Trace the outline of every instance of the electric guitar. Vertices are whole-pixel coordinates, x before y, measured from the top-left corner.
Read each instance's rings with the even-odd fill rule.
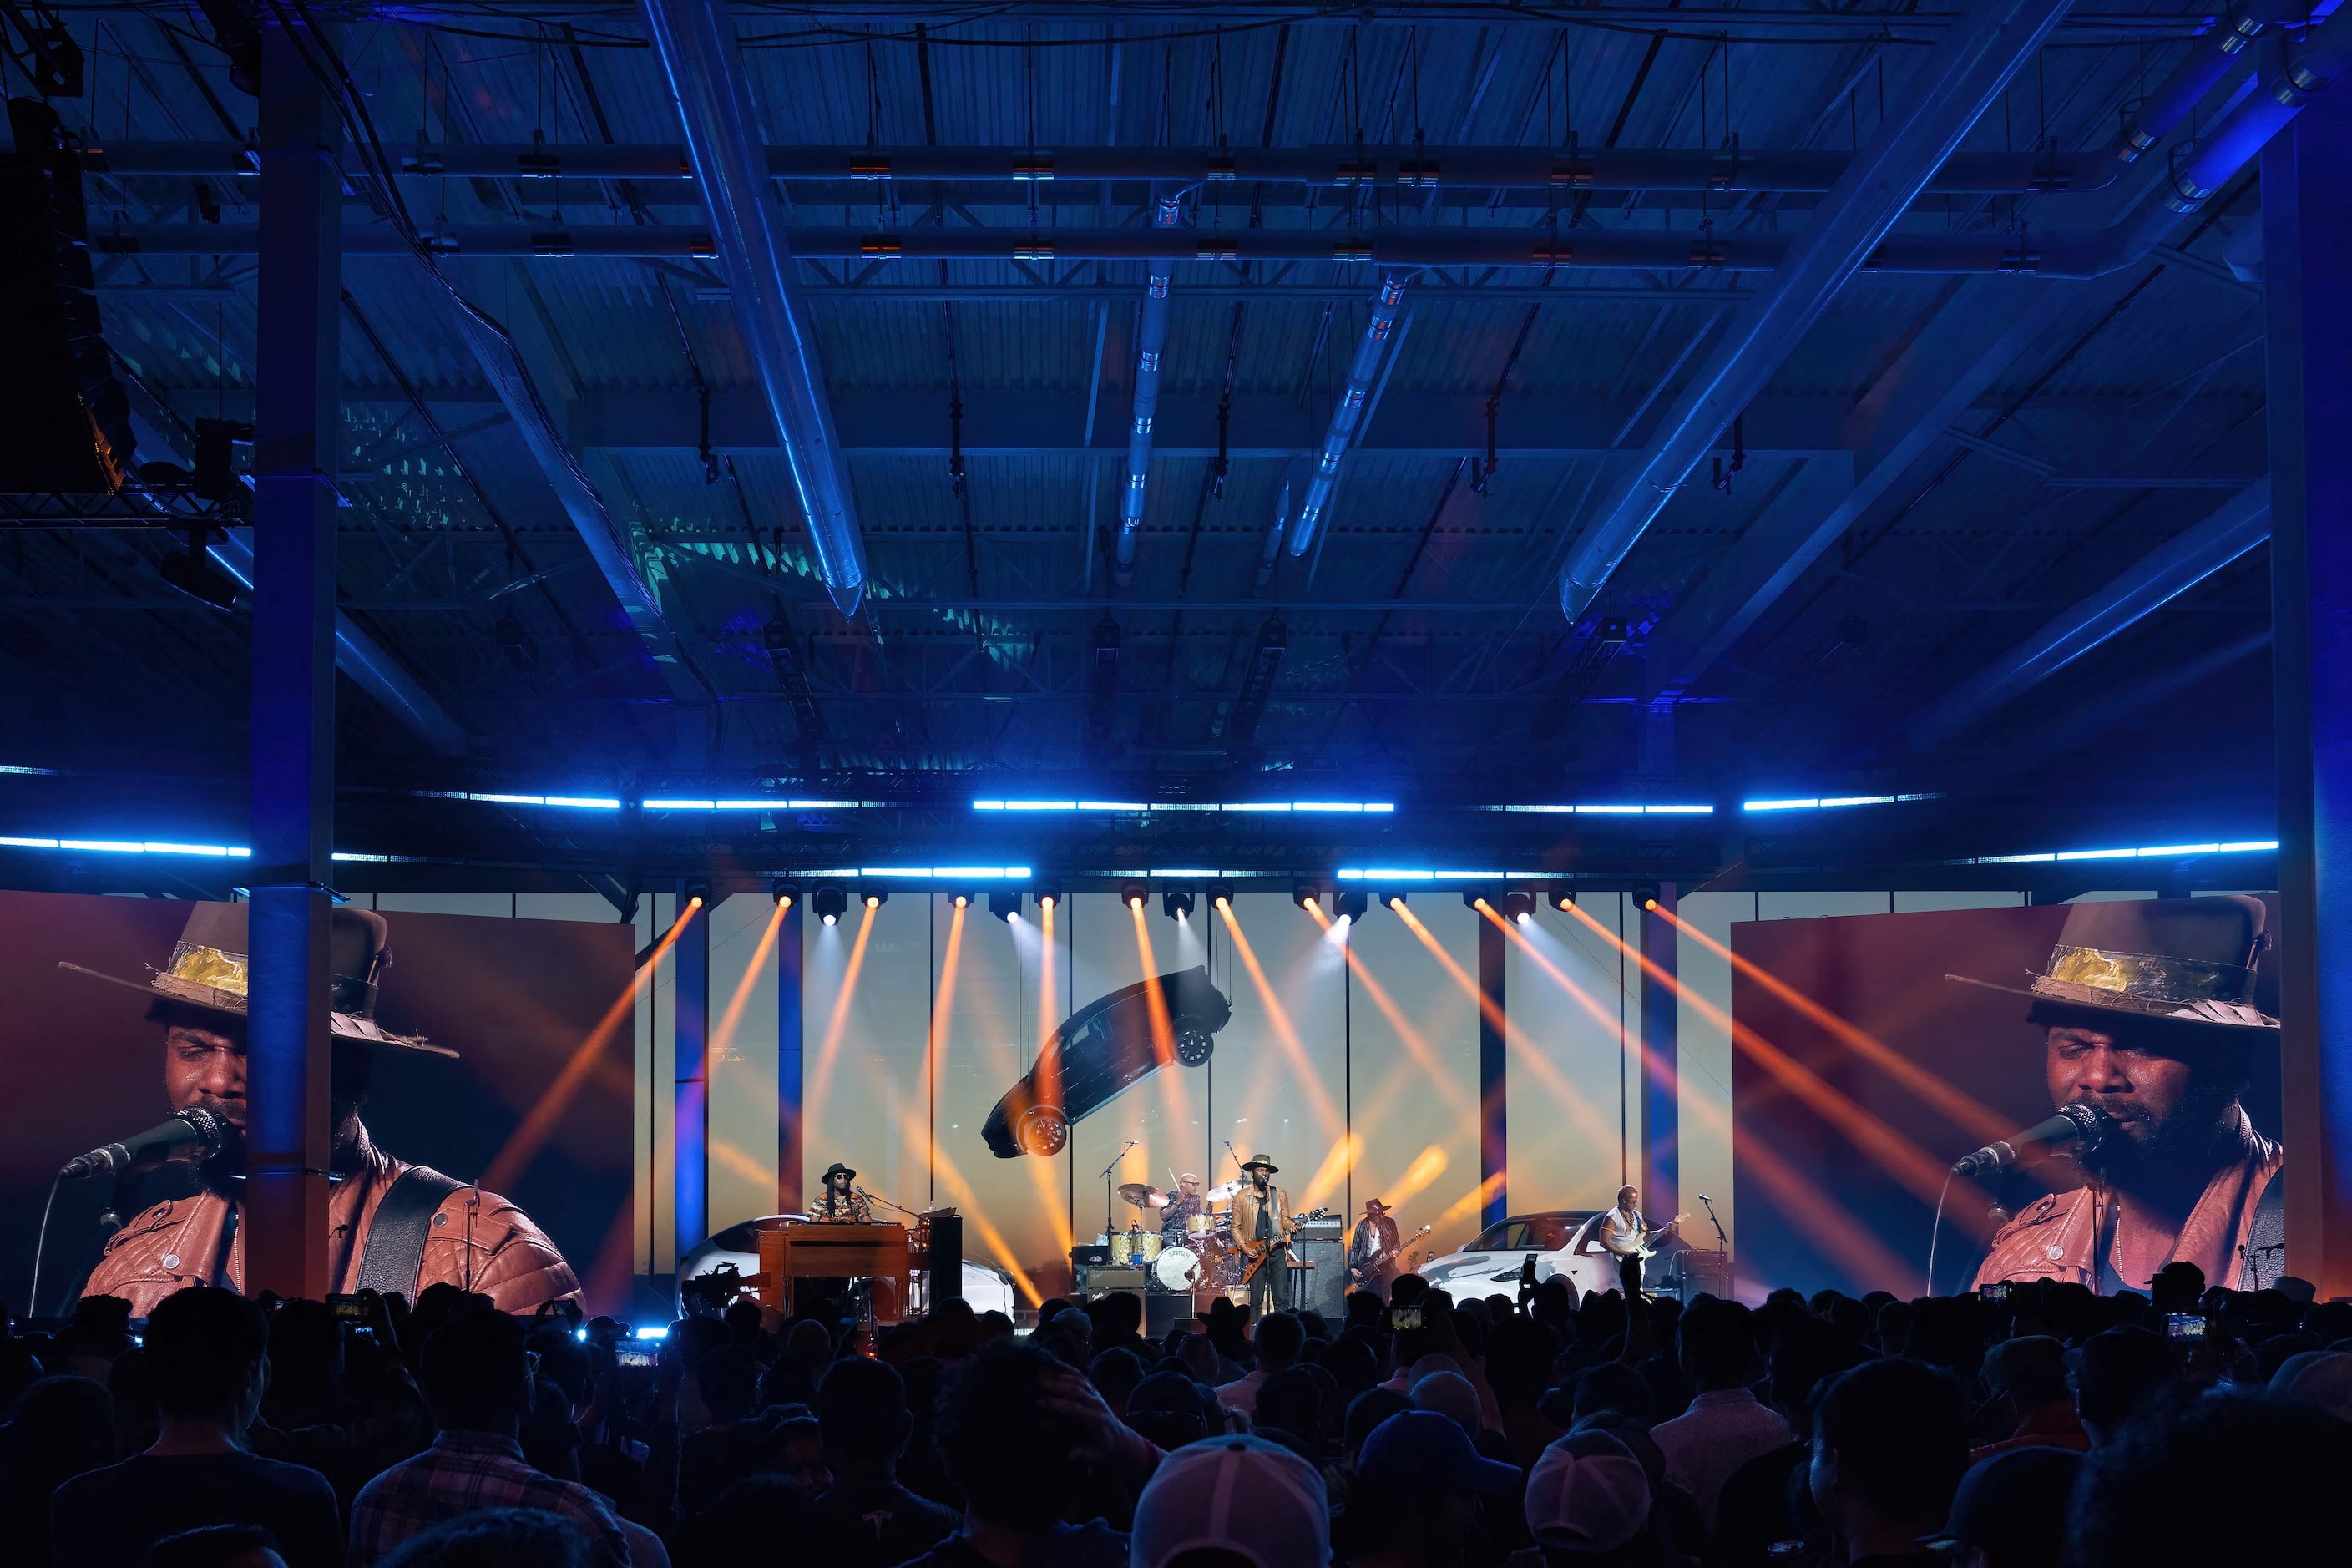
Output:
[[[1417,1260],[1417,1255],[1423,1248],[1420,1244],[1405,1247],[1401,1252],[1372,1260],[1369,1272],[1365,1268],[1350,1267],[1350,1274],[1357,1284],[1368,1286],[1377,1282],[1384,1287],[1399,1274],[1409,1271]],[[1433,1228],[1427,1224],[1412,1234],[1416,1244]]]
[[[1328,1208],[1319,1207],[1310,1213],[1294,1215],[1278,1227],[1278,1237],[1266,1239],[1252,1238],[1236,1240],[1235,1247],[1248,1261],[1241,1283],[1247,1286],[1271,1256],[1276,1244],[1287,1242],[1297,1229],[1308,1223],[1333,1217]]]
[[[1689,1215],[1685,1212],[1662,1226],[1646,1226],[1638,1242],[1631,1248],[1612,1247],[1605,1239],[1605,1227],[1603,1233],[1603,1247],[1615,1256],[1646,1262],[1656,1255],[1658,1248],[1651,1244],[1655,1240],[1662,1240],[1672,1235]]]

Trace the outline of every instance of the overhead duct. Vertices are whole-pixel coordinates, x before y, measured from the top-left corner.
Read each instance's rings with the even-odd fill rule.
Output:
[[[648,29],[685,131],[687,158],[700,184],[740,327],[784,447],[814,553],[828,592],[845,616],[856,614],[867,580],[865,553],[844,458],[834,431],[814,334],[793,273],[793,256],[767,171],[766,159],[727,0],[643,0]]]
[[[1115,584],[1123,589],[1131,584],[1146,499],[1161,375],[1161,362],[1168,333],[1172,259],[1163,256],[1152,258],[1146,295],[1140,312],[1126,484],[1121,491],[1119,524],[1115,542]],[[1156,226],[1162,231],[1175,227],[1181,208],[1176,197],[1161,197],[1156,208]]]
[[[2135,563],[2098,592],[2053,618],[2032,636],[1916,716],[1906,729],[1913,749],[1921,752],[1940,743],[2052,676],[2268,541],[2271,527],[2270,484],[2267,478],[2247,487],[2202,521]]]
[[[1384,278],[1371,314],[1358,345],[1308,484],[1289,532],[1288,551],[1293,557],[1303,555],[1311,545],[1329,503],[1347,451],[1351,445],[1404,295],[1404,277],[1392,273]]]
[[[1949,37],[1922,58],[1889,101],[1897,107],[1821,205],[1779,268],[1741,307],[1689,384],[1677,396],[1651,441],[1612,488],[1595,521],[1584,531],[1559,581],[1562,610],[1571,621],[1580,616],[1672,495],[1786,359],[1851,276],[1861,268],[1926,182],[2022,65],[2032,58],[2068,8],[2071,0],[1977,0]]]

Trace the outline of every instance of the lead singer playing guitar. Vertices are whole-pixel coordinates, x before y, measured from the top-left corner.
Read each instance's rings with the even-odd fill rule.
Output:
[[[1603,1247],[1618,1258],[1621,1285],[1628,1304],[1638,1302],[1643,1293],[1643,1261],[1654,1253],[1654,1242],[1670,1236],[1681,1222],[1679,1217],[1661,1227],[1650,1227],[1637,1207],[1639,1190],[1633,1185],[1620,1188],[1615,1206],[1604,1216],[1600,1237]]]

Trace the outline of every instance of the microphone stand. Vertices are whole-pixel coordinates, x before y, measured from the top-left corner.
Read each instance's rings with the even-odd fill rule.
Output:
[[[1126,1153],[1139,1143],[1140,1140],[1129,1139],[1100,1173],[1106,1184],[1106,1224],[1104,1235],[1105,1243],[1108,1245],[1114,1231],[1113,1221],[1115,1215],[1111,1177]]]
[[[1712,1205],[1711,1199],[1701,1194],[1700,1199],[1718,1239],[1718,1283],[1728,1298],[1731,1288],[1731,1279],[1728,1262],[1727,1237]]]

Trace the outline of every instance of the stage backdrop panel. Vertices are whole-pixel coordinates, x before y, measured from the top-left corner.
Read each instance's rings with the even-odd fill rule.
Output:
[[[462,1052],[461,1060],[382,1051],[362,1121],[386,1152],[471,1180],[504,1160],[515,1171],[501,1188],[547,1231],[589,1288],[591,1310],[625,1309],[631,1275],[631,1027],[627,1019],[567,1075],[608,1007],[631,991],[633,931],[619,924],[385,911],[393,962],[383,973],[378,1017],[393,1032],[419,1033]],[[0,1016],[0,1059],[9,1066],[13,1089],[0,1105],[0,1294],[24,1304],[43,1203],[57,1166],[78,1152],[147,1128],[165,1116],[161,1037],[139,994],[58,968],[60,959],[137,981],[168,960],[191,906],[164,900],[13,892],[0,895],[0,991],[12,1004]],[[55,1310],[60,1289],[85,1270],[110,1184],[82,1181],[61,1191],[44,1257],[41,1310]],[[572,1085],[546,1137],[530,1148],[513,1142],[526,1117],[562,1080]]]
[[[1948,973],[2021,984],[2043,968],[2067,913],[2063,905],[1741,921],[1731,926],[1734,963],[1733,1152],[1739,1226],[1737,1268],[1744,1295],[1780,1286],[1922,1293],[1940,1169],[1961,1154],[2046,1116],[2043,1030],[2026,1022],[2028,1000],[1947,981]],[[1969,1280],[1990,1226],[1986,1189],[1953,1182],[1936,1262],[1937,1288],[1948,1292]],[[1906,1066],[1981,1103],[2000,1123],[1997,1133],[1965,1125],[1905,1081]],[[2255,1076],[2243,1102],[2256,1127],[2275,1137],[2279,1120],[2278,1063],[2275,1051],[2255,1053]],[[2029,1174],[2011,1175],[1998,1194],[2013,1209],[2045,1190]],[[2257,1005],[2276,1016],[2275,948],[2259,966]],[[1861,1047],[1775,988],[1773,980],[1861,1033]]]

